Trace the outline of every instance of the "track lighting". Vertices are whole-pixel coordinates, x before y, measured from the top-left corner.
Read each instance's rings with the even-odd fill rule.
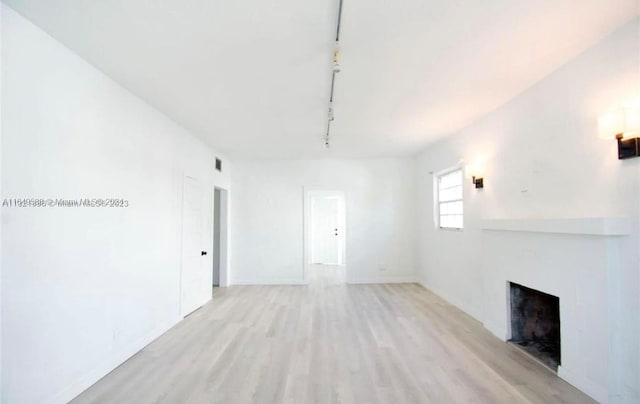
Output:
[[[333,72],[336,73],[340,72],[340,46],[338,41],[336,41],[334,50],[333,59]]]
[[[331,124],[335,119],[333,102],[336,74],[341,71],[340,60],[340,42],[339,44],[340,34],[341,18],[342,12],[343,0],[340,0],[339,3],[337,20],[336,33],[333,54],[332,74],[327,121],[326,133],[324,137],[325,146],[328,150],[330,146],[330,138]]]

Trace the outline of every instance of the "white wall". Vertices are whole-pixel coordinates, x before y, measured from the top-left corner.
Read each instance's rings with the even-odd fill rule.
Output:
[[[232,254],[231,283],[303,283],[303,188],[322,190],[340,190],[346,193],[346,270],[348,282],[410,281],[414,279],[415,211],[414,168],[412,159],[364,159],[360,160],[264,161],[234,161],[232,204],[231,250]],[[380,271],[382,265],[386,270]]]
[[[426,287],[441,295],[481,321],[498,336],[505,338],[506,307],[505,280],[521,279],[559,296],[563,311],[563,376],[598,399],[615,401],[617,394],[625,403],[639,400],[640,270],[637,227],[631,236],[614,240],[588,236],[571,236],[489,232],[481,230],[482,218],[511,218],[628,217],[631,222],[638,222],[640,191],[640,159],[618,161],[615,142],[597,138],[597,118],[599,114],[639,96],[638,25],[637,20],[623,27],[507,104],[453,136],[431,146],[417,157],[417,178],[419,217],[419,276]],[[429,172],[442,170],[457,163],[461,157],[469,161],[484,157],[485,189],[474,190],[469,179],[465,186],[465,228],[463,232],[449,232],[436,229],[433,222],[433,179]]]
[[[2,365],[1,367],[2,361],[2,251],[1,247],[2,233],[2,222],[0,219],[0,404],[2,401],[2,396],[1,392],[2,386]],[[3,10],[0,6],[0,95],[2,92],[2,58],[1,56],[3,47],[2,44],[2,18]],[[2,107],[0,101],[0,179],[2,174],[1,163],[2,126]],[[2,195],[2,186],[0,180],[0,195]]]
[[[214,183],[228,189],[229,176],[214,173],[214,152],[169,119],[135,97],[4,5],[2,11],[2,198],[125,198],[131,205],[127,208],[2,208],[2,400],[11,403],[65,403],[179,320],[182,180],[185,174],[194,175],[211,187],[206,191],[210,203]]]

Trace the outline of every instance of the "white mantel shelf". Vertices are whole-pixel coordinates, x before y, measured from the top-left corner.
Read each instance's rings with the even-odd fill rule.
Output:
[[[567,234],[601,236],[627,236],[632,233],[634,225],[634,219],[630,218],[610,218],[600,217],[598,218],[581,218],[559,219],[485,219],[481,221],[481,229],[491,231],[505,231],[528,232]]]

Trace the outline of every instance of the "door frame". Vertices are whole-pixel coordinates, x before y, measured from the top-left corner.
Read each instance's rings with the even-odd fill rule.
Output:
[[[345,279],[348,279],[347,274],[347,264],[346,260],[347,254],[347,250],[348,222],[347,195],[345,191],[340,189],[318,188],[308,187],[303,187],[303,256],[302,275],[303,283],[309,283],[309,277],[310,255],[310,241],[311,219],[311,200],[314,194],[329,193],[339,194],[342,200],[344,217],[342,241],[342,260],[345,273]]]
[[[215,191],[220,190],[220,243],[219,270],[219,287],[227,287],[229,283],[228,271],[229,265],[229,255],[228,251],[229,241],[229,189],[216,185],[214,185],[212,192],[212,214],[213,218],[212,225],[212,249],[211,274],[213,277],[213,254],[215,247],[213,233],[215,230]]]

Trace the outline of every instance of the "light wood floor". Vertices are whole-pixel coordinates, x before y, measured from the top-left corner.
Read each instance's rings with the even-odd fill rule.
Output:
[[[75,399],[73,403],[414,403],[583,403],[592,401],[516,348],[493,337],[476,321],[417,284],[345,285],[339,282],[339,268],[317,266],[310,272],[310,286],[238,286],[215,290],[213,300],[148,346]]]

